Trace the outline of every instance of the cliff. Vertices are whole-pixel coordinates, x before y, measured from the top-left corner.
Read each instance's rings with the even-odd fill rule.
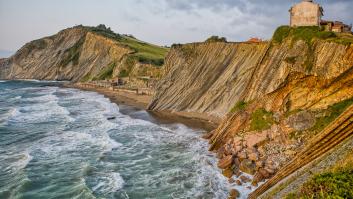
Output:
[[[210,150],[215,151],[220,159],[219,165],[228,177],[239,173],[239,170],[254,175],[252,184],[255,188],[258,183],[272,176],[294,158],[299,151],[308,145],[309,140],[317,138],[320,132],[342,114],[353,102],[353,39],[352,35],[320,31],[317,27],[292,28],[286,27],[280,27],[275,33],[273,39],[269,42],[255,43],[202,43],[173,46],[166,59],[166,74],[160,83],[154,98],[149,108],[155,111],[165,111],[187,113],[202,117],[206,115],[223,119],[218,128],[206,135],[210,140]],[[329,145],[322,143],[324,147]]]
[[[142,42],[128,36],[116,34],[104,27],[91,27],[77,26],[75,27],[66,29],[55,35],[30,42],[25,45],[12,56],[8,59],[0,61],[0,79],[27,79],[50,80],[66,80],[75,82],[79,81],[100,80],[108,79],[119,76],[129,76],[131,72],[136,68],[147,68],[141,72],[133,75],[145,75],[149,71],[160,70],[160,58],[163,62],[163,57],[167,49]],[[157,53],[151,52],[144,52],[150,49],[155,50]],[[141,53],[145,53],[148,57],[139,56]],[[148,55],[156,56],[149,59]],[[146,48],[141,50],[140,46]],[[154,61],[159,62],[156,65]]]
[[[238,43],[228,43],[217,42],[213,43],[207,43],[189,44],[172,48],[170,52],[167,56],[165,66],[166,74],[159,83],[158,91],[149,107],[152,110],[158,111],[165,110],[178,112],[197,113],[203,114],[219,120],[225,116],[236,102],[242,100],[243,93],[246,93],[247,86],[251,82],[252,76],[256,69],[257,65],[261,62],[269,47],[267,43],[256,44]]]

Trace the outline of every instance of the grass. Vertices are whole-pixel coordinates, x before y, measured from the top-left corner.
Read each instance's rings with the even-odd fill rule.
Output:
[[[232,108],[230,112],[233,113],[244,110],[247,106],[248,104],[244,101],[241,101],[237,102],[233,108]]]
[[[259,131],[266,130],[270,128],[273,123],[274,125],[273,113],[271,112],[266,111],[265,109],[261,108],[262,109],[258,109],[252,113],[251,117],[250,130],[253,131]]]
[[[284,61],[288,63],[289,64],[293,64],[291,65],[295,64],[297,57],[287,57],[287,59],[286,57]]]
[[[347,157],[337,163],[334,167],[327,170],[326,172],[314,175],[314,176],[302,185],[298,193],[291,193],[287,195],[286,199],[299,198],[305,199],[318,198],[322,199],[331,198],[353,198],[353,157],[352,153],[348,153]]]
[[[338,43],[338,44],[349,45],[353,44],[353,37],[351,34],[343,33],[336,33],[329,31],[325,31],[320,28],[317,26],[302,27],[298,27],[280,26],[275,32],[273,36],[273,42],[279,44],[283,42],[286,38],[291,37],[292,39],[292,43],[299,40],[305,41],[310,47],[312,45],[313,41],[318,40],[326,40],[326,41]]]
[[[315,125],[309,130],[314,131],[316,131],[317,132],[322,130],[326,127],[332,122],[340,115],[351,105],[353,104],[353,98],[352,98],[345,100],[335,104],[329,107],[328,109],[330,113],[328,116],[317,118]]]
[[[114,62],[111,63],[100,72],[97,76],[98,77],[93,78],[93,80],[104,80],[111,79],[112,77],[113,72],[115,67],[116,67],[116,63]]]
[[[207,43],[218,42],[227,42],[227,39],[224,37],[214,36],[209,37],[205,42]]]
[[[90,31],[95,33],[112,39],[115,40],[122,45],[127,47],[133,50],[135,52],[132,54],[134,59],[135,59],[141,63],[150,64],[157,66],[162,66],[164,63],[164,59],[169,49],[167,48],[143,42],[137,39],[132,36],[122,35],[115,33],[108,28],[107,29],[104,25],[100,25],[96,27],[83,27]]]
[[[281,43],[287,38],[291,38],[291,47],[297,41],[301,40],[305,42],[308,47],[308,51],[306,59],[304,63],[305,71],[309,72],[313,69],[314,65],[314,57],[313,42],[316,40],[325,40],[340,43],[338,42],[344,43],[347,39],[342,42],[342,37],[338,37],[334,32],[324,31],[317,26],[302,27],[298,27],[280,26],[275,32],[273,36],[273,43]],[[290,57],[285,60],[287,63],[294,64],[296,60],[294,57]]]
[[[275,32],[273,36],[273,41],[277,43],[282,43],[283,40],[289,36],[291,29],[289,26],[280,26]]]

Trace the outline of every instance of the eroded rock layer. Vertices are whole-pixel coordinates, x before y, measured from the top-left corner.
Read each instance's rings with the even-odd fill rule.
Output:
[[[115,77],[142,76],[147,76],[154,77],[160,74],[161,67],[149,63],[150,61],[164,53],[167,49],[140,41],[132,37],[121,35],[114,33],[109,29],[101,29],[93,27],[77,26],[75,27],[66,29],[61,31],[55,35],[30,42],[25,45],[10,58],[0,60],[0,79],[26,79],[49,80],[66,80],[74,82],[80,81],[103,80],[110,79]],[[147,53],[138,51],[141,49],[149,52],[146,58],[139,54]],[[146,60],[151,56],[151,60]]]

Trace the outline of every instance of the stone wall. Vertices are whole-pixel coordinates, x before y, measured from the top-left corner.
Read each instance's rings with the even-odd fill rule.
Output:
[[[322,14],[320,5],[315,3],[304,1],[292,7],[290,11],[290,24],[292,27],[295,26],[316,26],[320,25],[321,17]]]

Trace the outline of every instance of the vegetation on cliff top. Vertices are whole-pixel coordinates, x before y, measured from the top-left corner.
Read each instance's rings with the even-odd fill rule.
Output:
[[[305,41],[308,45],[311,45],[314,40],[317,39],[330,41],[341,44],[348,45],[352,44],[353,42],[353,35],[334,33],[335,32],[325,31],[320,28],[321,27],[316,26],[302,27],[298,27],[280,26],[275,32],[273,36],[273,41],[276,43],[282,43],[286,38],[290,37],[292,38],[292,42],[294,41],[301,40]]]
[[[133,50],[134,52],[131,56],[135,59],[141,63],[150,64],[157,65],[155,66],[160,66],[164,64],[164,59],[169,49],[159,46],[143,42],[130,35],[124,35],[118,34],[114,32],[109,28],[102,24],[96,27],[92,27],[78,26],[88,30],[95,33],[114,40],[118,42],[120,44],[129,48]]]
[[[224,37],[214,36],[209,37],[205,42],[207,43],[218,42],[227,42],[227,39]]]

